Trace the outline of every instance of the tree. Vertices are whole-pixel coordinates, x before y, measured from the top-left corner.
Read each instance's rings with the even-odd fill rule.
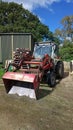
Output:
[[[34,15],[30,12],[22,7],[23,6],[13,2],[10,3],[6,2],[0,2],[0,32],[3,33],[17,32],[26,33],[32,33],[34,40],[35,41],[40,41],[44,39],[45,38],[47,40],[51,39],[51,37],[50,33],[51,33],[49,29],[46,25],[42,24],[37,16]],[[53,35],[52,36],[53,38]]]
[[[62,29],[63,34],[65,37],[69,37],[73,38],[73,16],[68,16],[64,17],[61,21],[61,22],[63,26],[63,31]]]
[[[73,40],[73,14],[72,16],[68,16],[64,17],[61,21],[62,28],[61,29],[57,29],[55,30],[55,34],[54,35],[59,38],[63,40],[69,39],[70,41],[70,39]]]
[[[65,40],[63,45],[64,46],[60,47],[60,54],[63,60],[64,60],[68,61],[73,60],[73,44],[71,44],[71,42],[67,40]]]
[[[54,35],[61,40],[63,46],[61,47],[60,48],[60,54],[63,60],[67,60],[68,61],[73,60],[73,14],[72,16],[68,16],[64,17],[61,21],[62,27],[61,29],[56,29]]]

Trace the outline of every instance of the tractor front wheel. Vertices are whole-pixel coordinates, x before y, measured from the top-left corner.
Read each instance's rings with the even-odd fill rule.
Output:
[[[53,71],[51,72],[47,75],[47,82],[50,87],[54,87],[56,84],[56,77],[54,72]]]
[[[64,75],[64,65],[62,61],[59,61],[56,66],[56,76],[58,79],[62,79]]]

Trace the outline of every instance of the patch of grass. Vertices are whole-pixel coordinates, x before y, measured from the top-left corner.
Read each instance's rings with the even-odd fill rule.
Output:
[[[3,67],[2,69],[2,65],[0,65],[0,79],[2,79],[2,77],[5,71]]]

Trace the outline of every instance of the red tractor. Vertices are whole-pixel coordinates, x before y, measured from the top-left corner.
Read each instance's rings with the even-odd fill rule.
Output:
[[[36,43],[34,49],[33,56],[30,50],[23,49],[25,50],[23,51],[18,49],[17,54],[19,51],[19,55],[15,54],[15,58],[16,57],[13,63],[10,64],[7,69],[5,75],[4,73],[3,79],[7,93],[18,93],[20,95],[24,95],[28,96],[32,98],[36,98],[36,94],[40,84],[40,82],[44,81],[46,83],[51,87],[54,87],[56,84],[56,79],[60,79],[63,78],[64,72],[64,66],[62,61],[58,58],[57,53],[58,48],[56,44],[52,43],[43,43],[45,44],[39,43],[41,44]],[[21,53],[21,57],[20,55]],[[17,61],[19,62],[16,62]]]

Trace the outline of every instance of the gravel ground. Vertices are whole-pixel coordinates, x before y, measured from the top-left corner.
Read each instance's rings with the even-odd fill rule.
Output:
[[[65,77],[59,82],[57,82],[57,84],[55,88],[53,89],[49,88],[48,86],[43,84],[43,85],[40,86],[39,95],[39,99],[37,100],[30,99],[27,97],[20,97],[17,95],[8,95],[5,90],[4,86],[1,81],[0,84],[0,130],[73,130],[73,75],[68,75],[68,73],[65,73]]]

